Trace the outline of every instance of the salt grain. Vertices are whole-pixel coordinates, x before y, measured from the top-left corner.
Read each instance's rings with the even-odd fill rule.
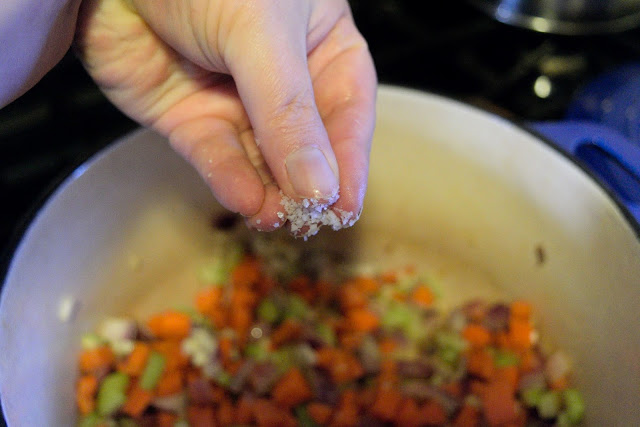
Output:
[[[284,195],[281,191],[281,204],[284,208],[285,212],[281,217],[278,211],[278,217],[286,219],[290,224],[290,230],[292,234],[305,240],[309,237],[317,234],[323,225],[331,226],[333,230],[337,230],[354,225],[358,218],[352,212],[348,212],[338,208],[334,210],[328,208],[338,200],[339,196],[337,192],[324,203],[317,199],[309,198],[298,202]]]

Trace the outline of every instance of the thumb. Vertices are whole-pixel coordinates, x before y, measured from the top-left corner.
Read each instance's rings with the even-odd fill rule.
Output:
[[[325,128],[317,108],[307,62],[307,30],[310,14],[310,4],[306,1],[295,0],[278,2],[255,2],[262,6],[244,16],[245,22],[236,22],[239,35],[231,34],[225,47],[224,56],[252,125],[256,142],[280,189],[290,197],[319,199],[334,202],[340,188],[337,162]]]

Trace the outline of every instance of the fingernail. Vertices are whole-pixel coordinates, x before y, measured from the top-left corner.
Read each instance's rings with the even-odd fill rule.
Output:
[[[339,183],[336,175],[330,166],[325,156],[318,148],[312,147],[304,147],[290,154],[286,160],[286,167],[290,181],[296,194],[300,197],[304,198],[327,199],[337,194]]]

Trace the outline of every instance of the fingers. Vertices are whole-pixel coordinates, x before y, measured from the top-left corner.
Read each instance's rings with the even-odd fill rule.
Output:
[[[244,11],[242,19],[235,24],[243,29],[229,36],[224,54],[253,127],[256,140],[277,184],[287,196],[301,198],[331,199],[338,192],[339,186],[338,164],[316,105],[314,91],[308,67],[306,39],[308,22],[310,18],[309,2],[289,0],[278,2],[247,2],[248,7],[255,7],[256,10]]]
[[[321,45],[311,55],[309,61],[317,93],[317,102],[340,168],[340,185],[341,197],[334,206],[334,210],[343,216],[351,214],[350,220],[357,219],[362,209],[367,184],[370,148],[375,124],[375,106],[377,79],[373,62],[366,43],[355,27],[350,15],[347,14],[340,19]]]
[[[173,147],[191,163],[210,186],[217,200],[226,208],[247,217],[255,215],[261,208],[265,200],[265,189],[263,182],[256,169],[247,156],[245,150],[241,144],[235,127],[230,122],[210,117],[200,117],[180,124],[169,134],[169,140]]]

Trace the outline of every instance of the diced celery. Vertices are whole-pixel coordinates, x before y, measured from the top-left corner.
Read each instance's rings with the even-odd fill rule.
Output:
[[[118,421],[118,427],[138,427],[138,423],[133,420],[134,419],[128,418],[123,418]]]
[[[553,391],[545,391],[540,397],[537,405],[537,409],[538,413],[542,418],[547,419],[555,418],[558,414],[560,409],[560,405],[561,401],[560,396],[557,392]]]
[[[563,391],[563,399],[568,420],[573,424],[579,423],[584,415],[585,406],[584,401],[582,395],[578,390],[570,388]]]
[[[494,363],[496,367],[518,366],[520,362],[519,357],[515,354],[511,352],[502,350],[499,350],[494,353]]]
[[[440,359],[444,362],[450,365],[456,364],[459,360],[461,352],[454,348],[450,347],[443,347],[438,350],[437,354]]]
[[[276,352],[271,352],[271,361],[278,367],[278,372],[282,373],[287,372],[290,368],[294,366],[294,359],[293,348],[289,346],[279,348]]]
[[[87,350],[91,350],[101,346],[105,343],[105,340],[98,335],[94,333],[87,333],[82,336],[81,341],[81,345],[82,349]]]
[[[302,319],[307,318],[310,312],[310,308],[304,299],[297,295],[289,296],[287,305],[285,311],[285,317],[298,319]]]
[[[204,282],[208,284],[216,285],[221,286],[228,282],[229,274],[223,263],[220,259],[213,260],[213,262],[202,267],[199,272],[199,279]]]
[[[450,349],[458,353],[464,351],[467,347],[467,342],[458,334],[452,332],[444,331],[439,331],[436,335],[436,345],[441,349]]]
[[[140,378],[140,387],[146,390],[151,390],[155,388],[163,373],[166,363],[166,358],[160,353],[153,351],[149,356],[147,363]]]
[[[126,401],[126,390],[129,384],[129,378],[125,373],[117,372],[108,375],[102,382],[98,391],[97,400],[97,410],[98,414],[105,416],[117,411]]]
[[[325,323],[319,323],[316,328],[316,332],[324,342],[330,346],[335,347],[337,340],[336,335],[334,329]]]
[[[96,427],[100,425],[103,421],[103,419],[95,412],[91,412],[80,419],[77,424],[77,427]]]
[[[557,427],[568,427],[573,425],[575,423],[572,423],[569,419],[569,417],[566,411],[562,411],[556,418],[554,426]]]
[[[537,387],[532,387],[526,389],[521,392],[521,396],[524,403],[527,407],[536,407],[540,401],[540,399],[545,391],[543,388]]]
[[[308,412],[306,406],[299,406],[294,409],[295,415],[297,419],[299,427],[317,427],[318,425],[311,417]]]
[[[258,341],[247,344],[245,348],[245,356],[246,356],[256,361],[263,361],[267,359],[269,354],[268,341],[269,340],[263,339],[258,340]]]
[[[185,419],[180,419],[174,423],[174,427],[190,427],[188,421],[184,420]]]
[[[220,370],[216,375],[214,380],[221,386],[226,387],[228,387],[231,381],[231,375],[227,372],[223,370]]]
[[[268,299],[264,299],[258,307],[257,312],[258,317],[265,322],[270,323],[268,324],[273,324],[277,322],[279,318],[279,313],[278,308],[272,300]]]
[[[382,316],[381,322],[383,327],[390,329],[404,329],[409,322],[411,317],[411,313],[408,306],[396,303],[391,303],[387,309]]]

